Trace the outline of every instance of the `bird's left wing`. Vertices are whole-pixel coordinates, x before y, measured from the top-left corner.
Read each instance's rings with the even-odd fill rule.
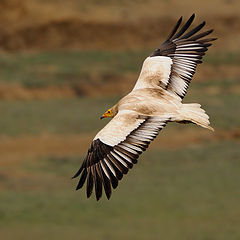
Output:
[[[128,170],[132,168],[141,153],[146,150],[152,140],[157,136],[159,132],[167,123],[170,117],[168,116],[156,117],[139,115],[137,112],[129,111],[120,111],[95,137],[87,154],[80,168],[73,178],[80,176],[80,179],[76,189],[81,189],[87,180],[86,193],[87,191],[87,197],[91,197],[93,190],[95,184],[95,192],[97,200],[101,199],[103,187],[107,197],[109,200],[113,188],[114,190],[118,185],[118,181],[122,179],[123,174],[127,174]]]
[[[200,30],[205,26],[205,22],[203,22],[191,30],[187,31],[193,22],[195,15],[193,14],[182,27],[178,30],[182,21],[182,16],[179,20],[165,42],[157,49],[144,61],[140,75],[133,90],[144,88],[158,88],[160,87],[178,96],[182,99],[185,95],[190,82],[196,70],[197,65],[201,63],[203,57],[210,46],[212,41],[216,40],[216,38],[205,38],[214,31],[210,30],[199,33]]]

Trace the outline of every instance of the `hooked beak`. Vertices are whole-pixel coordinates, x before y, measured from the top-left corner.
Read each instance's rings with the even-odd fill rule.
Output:
[[[101,119],[106,118],[106,115],[104,114],[99,118]]]

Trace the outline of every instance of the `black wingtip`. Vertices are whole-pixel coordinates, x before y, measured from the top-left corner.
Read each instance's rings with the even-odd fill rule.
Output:
[[[75,175],[70,178],[72,179],[77,178],[80,174],[82,172],[82,168],[80,168],[76,173]]]
[[[215,29],[211,29],[201,34],[205,34],[206,37],[207,35],[211,34],[214,30]]]
[[[84,169],[81,175],[80,179],[76,188],[76,190],[77,190],[83,187],[84,184],[86,180],[87,176],[87,171],[88,170]]]
[[[75,190],[77,191],[78,190],[82,187],[78,184]]]
[[[193,13],[190,18],[189,18],[187,22],[191,23],[190,24],[191,26],[191,24],[195,18],[195,13]]]
[[[179,27],[182,22],[183,17],[181,16],[178,20],[176,24],[171,32],[168,36],[166,41],[164,42],[166,42],[172,38],[173,36],[177,31]]]
[[[96,200],[99,201],[101,197],[97,196],[96,195]]]
[[[87,179],[86,193],[88,198],[90,197],[93,191],[94,180],[93,178],[92,171],[90,168]]]
[[[90,198],[92,194],[92,191],[91,193],[87,193],[87,198]]]
[[[96,200],[99,201],[102,196],[102,189],[100,186],[100,189],[95,189]],[[99,187],[99,186],[98,185],[98,187]]]
[[[191,16],[182,27],[179,31],[179,32],[175,34],[172,38],[175,39],[181,37],[184,33],[189,27],[192,23],[195,17],[195,16],[194,12]]]
[[[177,24],[178,25],[180,25],[183,19],[183,16],[182,16],[178,19]]]
[[[180,39],[186,39],[193,36],[198,32],[205,26],[206,22],[204,21],[196,27],[194,28],[193,29],[182,36],[181,37]],[[198,36],[201,36],[202,34],[206,34],[204,33],[203,33]]]
[[[217,38],[211,38],[210,42],[211,41],[215,41],[219,39]]]
[[[183,17],[182,15],[178,20],[176,26],[178,26],[182,23]]]
[[[206,36],[207,36],[213,32],[215,30],[211,29],[207,31],[205,31],[196,35],[193,35],[197,32],[194,33],[193,29],[192,32],[193,30],[193,34],[188,35],[190,34],[189,33],[187,34],[189,38],[190,41],[202,41],[201,39]],[[194,31],[196,29],[195,27]]]
[[[206,21],[204,21],[199,25],[202,27],[206,25]]]

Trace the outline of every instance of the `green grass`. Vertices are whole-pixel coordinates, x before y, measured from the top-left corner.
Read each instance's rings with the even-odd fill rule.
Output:
[[[240,81],[240,73],[239,76],[235,78],[228,78],[204,79],[204,81],[194,81],[194,78],[192,81],[190,85],[191,90],[189,91],[188,91],[187,95],[191,94],[192,89],[193,91],[201,93],[203,90],[205,95],[206,94],[205,92],[206,88],[213,87],[219,88],[222,92],[226,92],[229,88],[235,88],[233,87],[240,84],[238,84]]]
[[[150,150],[143,154],[138,163],[122,181],[109,202],[104,197],[99,203],[92,199],[87,200],[84,191],[74,192],[76,181],[70,179],[73,173],[79,166],[79,158],[61,157],[52,157],[29,160],[14,167],[10,172],[19,169],[25,172],[26,182],[21,181],[13,176],[12,181],[12,187],[8,185],[0,194],[0,229],[1,239],[67,239],[71,238],[88,239],[144,239],[189,240],[195,239],[200,240],[209,239],[213,240],[240,239],[239,221],[240,207],[239,208],[240,190],[239,185],[240,177],[239,170],[240,164],[238,160],[240,155],[239,143],[233,141],[202,145],[194,145],[190,143],[183,149],[174,150],[160,149],[156,151]],[[28,183],[31,179],[35,180],[29,187]]]
[[[33,239],[119,239],[214,240],[240,240],[239,220],[240,210],[239,204],[240,194],[239,186],[240,178],[239,170],[240,164],[239,160],[240,156],[239,142],[236,140],[202,144],[186,143],[185,148],[174,150],[167,149],[149,150],[141,156],[138,164],[122,181],[109,202],[104,198],[98,203],[94,198],[87,200],[84,191],[74,192],[77,181],[71,179],[84,156],[54,155],[34,158],[30,155],[11,164],[2,159],[0,174],[0,238],[7,240],[16,239],[20,240]],[[0,80],[9,83],[19,83],[29,87],[39,87],[49,85],[67,84],[102,79],[109,74],[135,73],[139,71],[141,63],[145,56],[145,52],[104,52],[100,51],[82,52],[26,53],[0,56]],[[102,128],[108,122],[99,120],[100,115],[117,101],[121,97],[108,97],[104,98],[82,98],[18,101],[0,101],[0,136],[7,135],[11,136],[49,134],[75,134],[92,132]],[[238,79],[219,79],[206,82],[192,84],[184,102],[200,102],[211,118],[212,126],[217,129],[239,129],[240,117],[238,113],[240,96],[226,91],[229,86],[234,87]],[[207,63],[214,65],[224,63],[237,64],[238,59],[235,55],[223,57],[220,62],[210,55]],[[222,91],[218,94],[209,94],[206,89],[217,86]],[[184,128],[176,124],[171,124],[170,128]],[[14,152],[8,154],[14,157]]]
[[[0,123],[1,127],[0,134],[5,135],[39,134],[44,133],[57,133],[61,134],[70,133],[77,133],[93,131],[104,126],[106,121],[100,120],[100,116],[113,104],[115,99],[109,98],[100,99],[96,98],[91,99],[87,98],[78,98],[74,99],[57,99],[42,101],[37,100],[35,101],[12,101],[6,102],[4,101],[0,102],[0,112],[4,117],[0,119]]]
[[[96,131],[104,126],[108,120],[104,120],[100,121],[100,115],[117,102],[120,97],[107,98],[83,98],[61,99],[54,99],[42,101],[41,100],[23,101],[0,101],[0,111],[2,116],[5,116],[0,119],[0,134],[5,135],[15,135],[32,134],[37,135],[42,133],[61,134],[69,134]],[[198,84],[197,86],[192,88],[184,101],[185,103],[194,102],[199,102],[211,117],[211,121],[214,128],[235,129],[239,127],[240,117],[236,112],[239,107],[239,100],[240,98],[238,94],[232,94],[224,93],[220,95],[209,95],[204,92],[204,88],[199,88]]]
[[[240,54],[237,52],[230,52],[226,53],[222,53],[208,54],[207,52],[207,56],[204,59],[207,61],[205,62],[215,66],[224,64],[229,65],[239,65],[240,59]]]
[[[0,82],[17,83],[27,87],[42,87],[50,85],[56,85],[67,84],[69,85],[87,82],[104,81],[104,79],[112,75],[118,75],[126,73],[136,73],[140,72],[141,66],[143,61],[154,49],[148,49],[150,50],[127,51],[76,51],[49,52],[31,53],[0,54],[0,62],[1,66],[0,71]],[[239,64],[239,53],[229,53],[218,55],[209,53],[203,60],[212,65],[227,64]]]
[[[210,117],[211,125],[215,128],[230,129],[239,128],[240,119],[240,115],[236,114],[240,100],[240,94],[229,93],[225,90],[230,86],[225,83],[216,84],[215,86],[219,86],[222,90],[219,94],[213,95],[209,94],[205,91],[206,87],[210,86],[212,84],[197,84],[191,87],[191,88],[186,96],[183,101],[185,103],[189,103],[193,102],[200,103],[203,109],[207,112]]]
[[[147,55],[145,51],[141,51],[135,52],[131,51],[123,52],[99,51],[68,51],[64,52],[47,52],[35,53],[3,54],[0,55],[0,62],[1,66],[0,73],[0,80],[3,82],[14,83],[18,83],[27,87],[42,87],[48,85],[75,84],[81,82],[95,81],[96,78],[100,78],[104,79],[104,76],[111,74],[117,75],[124,72],[126,73],[140,71],[140,67],[143,60]]]

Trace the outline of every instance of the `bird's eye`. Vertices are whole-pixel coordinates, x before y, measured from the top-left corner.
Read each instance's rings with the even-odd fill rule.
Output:
[[[108,110],[108,113],[110,113],[110,110]]]

